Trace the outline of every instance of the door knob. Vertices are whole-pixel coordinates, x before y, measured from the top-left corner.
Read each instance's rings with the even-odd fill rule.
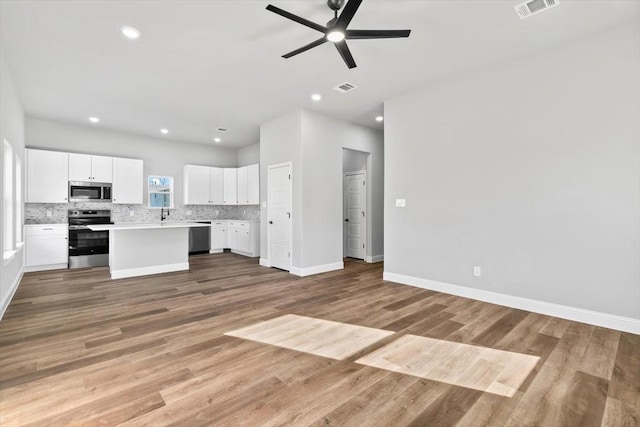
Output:
[[[348,222],[349,222],[349,219],[348,218],[343,221]]]
[[[269,221],[269,224],[273,224],[273,221]]]

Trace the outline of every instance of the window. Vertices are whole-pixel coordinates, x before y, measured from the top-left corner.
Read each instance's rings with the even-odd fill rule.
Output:
[[[148,181],[149,208],[174,208],[173,199],[173,178],[164,176],[149,176]]]
[[[3,142],[3,153],[4,157],[3,172],[4,183],[3,194],[3,215],[4,219],[3,223],[4,237],[3,257],[5,260],[11,258],[14,252],[14,221],[14,207],[13,152],[11,145],[5,140]]]
[[[23,239],[23,192],[22,183],[23,179],[22,172],[22,166],[20,157],[16,154],[15,157],[15,229],[16,237],[15,235],[16,248],[22,247]]]

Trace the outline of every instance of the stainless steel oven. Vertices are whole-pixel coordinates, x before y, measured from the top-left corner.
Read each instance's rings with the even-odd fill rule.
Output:
[[[68,210],[69,234],[69,268],[80,268],[100,266],[105,266],[109,264],[109,231],[92,231],[87,226],[91,224],[111,224],[110,215],[110,210]]]
[[[84,182],[70,181],[69,184],[69,202],[111,202],[112,198],[111,191],[112,187],[111,183]]]

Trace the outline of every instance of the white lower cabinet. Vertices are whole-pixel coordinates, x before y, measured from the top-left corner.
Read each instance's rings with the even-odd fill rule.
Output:
[[[65,268],[68,268],[68,226],[65,224],[42,224],[34,225],[30,224],[25,226],[25,233],[26,237],[25,248],[25,270],[30,271]]]
[[[232,252],[252,257],[258,257],[260,254],[260,242],[259,223],[252,221],[228,221],[228,231],[229,247]]]
[[[210,253],[218,253],[229,247],[228,243],[227,230],[227,221],[212,221],[211,226]]]

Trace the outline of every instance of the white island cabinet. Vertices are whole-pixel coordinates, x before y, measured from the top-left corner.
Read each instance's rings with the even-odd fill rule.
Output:
[[[189,228],[196,227],[209,227],[209,224],[193,223],[123,223],[115,224],[88,225],[88,228],[94,231],[103,230],[109,230],[109,265],[111,278],[115,279],[170,272],[188,270],[189,266],[188,258]]]

